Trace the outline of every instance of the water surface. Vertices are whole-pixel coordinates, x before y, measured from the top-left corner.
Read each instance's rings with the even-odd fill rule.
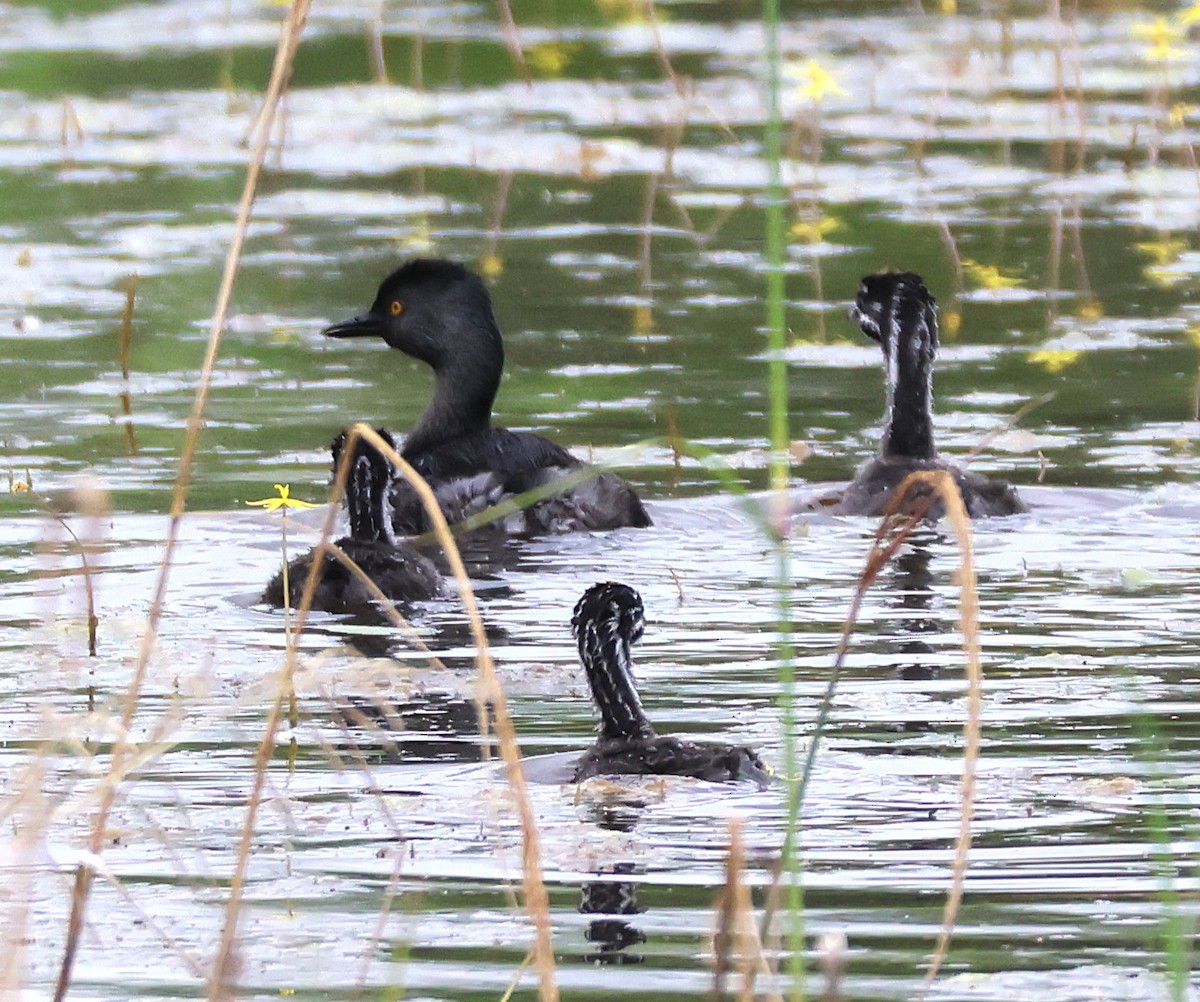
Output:
[[[783,771],[771,547],[707,468],[650,442],[673,430],[718,452],[751,490],[765,484],[763,36],[753,11],[728,5],[663,4],[656,32],[679,80],[666,79],[641,4],[517,4],[532,80],[520,83],[489,8],[466,4],[318,4],[300,50],[280,146],[269,158],[210,402],[191,507],[162,624],[133,732],[147,750],[114,812],[75,973],[76,996],[197,998],[218,937],[258,741],[285,646],[282,617],[253,603],[279,561],[279,521],[242,508],[280,482],[310,501],[325,497],[328,439],[351,419],[409,428],[428,399],[428,372],[380,345],[323,341],[321,325],[363,309],[387,270],[416,253],[452,256],[487,270],[508,353],[497,418],[619,466],[650,502],[655,529],[515,542],[477,589],[525,755],[562,756],[586,747],[593,725],[567,628],[574,600],[593,580],[624,579],[643,592],[650,623],[638,652],[644,702],[660,729],[751,744]],[[1031,514],[975,526],[985,666],[985,736],[968,889],[937,999],[1167,999],[1163,919],[1191,912],[1200,544],[1196,537],[1197,221],[1195,41],[1183,35],[1157,54],[1139,27],[1172,8],[1102,3],[1060,22],[1034,4],[961,4],[953,17],[889,3],[797,5],[786,17],[789,225],[787,284],[793,435],[815,451],[794,473],[796,488],[845,479],[875,448],[883,395],[879,353],[844,316],[862,274],[890,265],[921,272],[942,305],[937,430],[942,450],[964,455],[1029,401],[1053,394],[972,461],[1026,485]],[[35,997],[49,996],[60,959],[70,890],[155,579],[171,485],[246,159],[245,140],[277,39],[278,7],[223,2],[12,6],[0,12],[0,249],[9,262],[0,381],[0,441],[14,490],[0,493],[0,640],[8,924],[24,937],[11,954]],[[238,976],[245,996],[499,998],[516,975],[531,933],[511,894],[519,882],[520,831],[474,728],[472,643],[452,596],[419,609],[413,621],[438,664],[393,631],[318,616],[303,638],[297,722],[282,730],[250,861]],[[958,823],[964,693],[952,538],[929,532],[905,550],[866,601],[802,814],[807,935],[847,932],[849,998],[909,998],[938,930]],[[711,990],[710,941],[731,816],[742,819],[755,906],[761,908],[785,821],[779,793],[674,780],[623,791],[532,783],[564,996],[693,999]],[[791,547],[798,740],[810,741],[836,642],[874,527],[863,520],[815,517],[796,525]],[[99,653],[87,658],[79,557],[43,506],[85,473],[111,492],[112,516],[70,525],[95,547]],[[120,373],[117,336],[128,274],[138,275],[130,377]],[[1149,829],[1158,816],[1178,871],[1157,861]],[[813,103],[810,58],[840,84]],[[375,78],[369,41],[377,17],[388,82]]]

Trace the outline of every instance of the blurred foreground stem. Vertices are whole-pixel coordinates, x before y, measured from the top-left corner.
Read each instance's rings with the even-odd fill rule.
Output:
[[[791,633],[792,620],[788,538],[789,508],[787,496],[790,446],[784,260],[786,248],[786,196],[781,173],[783,137],[781,105],[781,59],[779,29],[779,0],[764,0],[763,16],[766,35],[767,111],[764,137],[764,151],[768,172],[765,211],[767,275],[768,402],[770,454],[771,523],[775,529],[777,609],[777,656],[781,689],[782,740],[787,802],[787,819],[781,864],[787,883],[787,968],[791,983],[790,999],[805,999],[803,897],[797,839],[800,803],[800,777],[796,774],[795,675]]]

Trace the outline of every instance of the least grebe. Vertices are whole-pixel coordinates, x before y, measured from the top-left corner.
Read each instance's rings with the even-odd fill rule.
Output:
[[[610,582],[593,585],[585,592],[575,607],[572,624],[580,659],[599,714],[599,733],[596,743],[579,759],[574,778],[575,782],[601,775],[669,775],[688,776],[714,782],[750,780],[766,786],[771,775],[755,752],[745,747],[725,744],[700,744],[674,737],[657,736],[643,710],[634,679],[630,649],[644,634],[644,609],[638,592],[623,584]]]
[[[851,315],[865,334],[880,344],[884,357],[887,398],[884,429],[879,454],[859,471],[837,507],[842,514],[882,515],[896,488],[911,472],[922,470],[942,470],[954,477],[970,517],[1009,515],[1028,511],[1010,484],[973,473],[937,457],[933,436],[933,364],[938,342],[937,302],[916,273],[886,272],[863,277]],[[929,513],[934,519],[945,513],[940,502]]]
[[[336,541],[336,545],[362,569],[388,598],[399,601],[416,601],[433,597],[441,592],[441,576],[430,560],[412,547],[397,540],[392,527],[390,494],[394,477],[390,461],[363,437],[357,439],[347,473],[345,496],[350,522],[350,534]],[[373,606],[375,599],[369,589],[336,558],[326,552],[311,608],[337,613],[357,611]],[[316,550],[290,561],[287,569],[291,604],[299,603]],[[283,571],[278,572],[265,589],[261,601],[278,607],[285,603]],[[348,434],[342,431],[331,444],[335,475]],[[394,448],[395,442],[385,430],[377,429],[382,438]]]
[[[442,260],[414,260],[399,268],[383,282],[369,312],[327,328],[323,333],[334,338],[375,337],[432,367],[436,376],[432,400],[404,444],[403,455],[429,482],[448,521],[456,523],[513,495],[539,488],[586,467],[574,456],[542,436],[492,426],[491,415],[504,364],[502,340],[489,294],[481,278],[460,264]],[[505,523],[509,532],[536,532],[647,526],[652,523],[635,491],[621,479],[610,473],[597,473],[534,505]],[[398,532],[415,533],[429,529],[425,513],[410,486],[400,481],[394,492],[394,526]]]

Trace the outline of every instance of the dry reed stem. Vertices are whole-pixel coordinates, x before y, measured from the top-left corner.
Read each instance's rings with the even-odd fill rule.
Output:
[[[52,516],[72,540],[79,557],[84,582],[85,602],[87,614],[88,657],[97,657],[97,640],[98,618],[96,614],[95,594],[92,569],[88,561],[86,547],[61,513],[51,511]]]
[[[530,72],[524,56],[518,28],[510,6],[509,0],[497,0],[501,31],[504,43],[524,83],[528,86],[532,84]]]
[[[663,75],[672,85],[681,99],[686,93],[686,81],[678,75],[671,62],[663,40],[660,21],[657,14],[656,0],[645,0],[644,10],[647,22],[651,28],[653,35],[656,60]]]
[[[548,896],[542,876],[539,834],[520,761],[520,752],[503,690],[498,678],[475,597],[462,559],[432,490],[420,475],[368,425],[358,424],[353,427],[386,456],[408,481],[420,497],[457,581],[477,651],[476,659],[481,691],[480,714],[486,714],[486,704],[490,703],[507,780],[513,792],[522,831],[523,849],[522,883],[526,909],[535,926],[534,961],[539,980],[539,996],[542,1002],[557,1002],[558,993],[551,937]]]
[[[249,165],[210,328],[207,346],[191,410],[173,492],[166,539],[148,616],[123,708],[119,735],[111,751],[110,764],[89,843],[90,852],[98,856],[102,850],[108,819],[115,801],[119,779],[124,773],[124,760],[130,751],[129,733],[138,707],[141,690],[155,644],[164,607],[170,571],[177,542],[222,333],[231,299],[256,189],[270,134],[270,123],[291,70],[291,58],[308,14],[309,0],[295,0],[283,25],[264,105],[263,122]],[[77,872],[68,927],[67,941],[54,995],[55,1002],[61,1002],[69,986],[90,887],[92,870],[82,864]]]
[[[317,552],[330,552],[349,566],[354,563],[328,542],[355,446],[360,438],[367,441],[396,467],[418,494],[433,526],[433,535],[443,547],[459,588],[476,646],[481,691],[480,714],[485,716],[487,703],[492,705],[506,776],[514,792],[523,835],[523,885],[526,907],[535,926],[534,956],[540,984],[539,996],[545,1002],[557,1002],[558,996],[550,932],[548,897],[542,880],[538,834],[523,776],[515,733],[492,661],[486,635],[466,570],[438,502],[427,482],[368,424],[358,423],[350,427],[337,470],[330,504]],[[248,855],[267,770],[284,704],[294,676],[296,654],[294,641],[288,644],[285,664],[255,760],[255,782],[250,797],[230,893],[226,924],[217,964],[222,972],[230,963]],[[303,632],[324,561],[313,559],[296,612],[293,638]],[[387,602],[381,591],[377,596]]]
[[[741,975],[741,986],[738,992],[738,1002],[753,1002],[755,979],[758,973],[770,973],[758,928],[754,921],[750,891],[744,880],[745,858],[741,818],[730,818],[729,823],[729,851],[726,857],[725,881],[718,892],[714,907],[717,915],[717,923],[713,938],[714,971],[712,996],[719,999],[727,996],[726,977],[736,969]],[[777,991],[770,991],[764,996],[772,1002],[783,1002]]]
[[[1015,427],[1031,412],[1056,398],[1056,393],[1050,392],[1028,401],[1014,412],[996,425],[986,433],[960,461],[964,466],[981,453],[996,438]]]
[[[131,373],[131,357],[133,334],[132,324],[136,303],[136,295],[138,280],[138,273],[130,273],[122,283],[126,296],[118,333],[118,360],[124,387],[118,395],[124,422],[126,440],[130,455],[138,454],[138,446],[133,426],[131,394],[129,384]]]
[[[852,634],[867,591],[879,574],[932,508],[937,497],[933,495],[917,505],[906,522],[885,543],[885,538],[892,525],[892,516],[904,501],[907,479],[895,493],[878,525],[864,568],[859,577],[839,638],[827,685],[817,712],[808,749],[798,782],[797,801],[803,805],[809,779],[813,772],[821,737],[832,708],[834,697],[848,651]],[[759,931],[760,941],[774,940],[778,937],[772,930],[781,902],[781,888],[788,861],[782,857],[773,870]],[[769,964],[771,974],[778,974],[776,965]]]
[[[924,989],[931,985],[946,957],[962,898],[972,834],[978,762],[981,746],[982,686],[981,649],[979,635],[979,607],[976,576],[974,567],[971,522],[960,494],[951,476],[944,471],[918,471],[907,476],[896,493],[900,500],[914,485],[925,484],[937,491],[946,509],[946,515],[955,531],[960,554],[958,577],[959,595],[959,622],[966,658],[965,670],[968,684],[966,718],[964,722],[964,740],[960,822],[955,848],[951,886],[944,906],[942,927],[923,982]]]
[[[929,986],[944,961],[963,894],[975,801],[976,771],[981,742],[982,676],[978,621],[978,594],[974,568],[971,523],[954,479],[944,471],[915,471],[900,483],[883,513],[841,631],[828,684],[819,709],[800,781],[799,795],[801,803],[814,765],[819,739],[831,709],[834,693],[866,592],[882,570],[940,499],[946,507],[946,516],[954,527],[961,555],[959,571],[960,607],[959,623],[963,636],[968,686],[964,741],[960,828],[956,841],[951,886],[943,912],[943,924],[923,984]],[[779,888],[785,868],[782,860],[773,876],[767,899],[768,905],[760,927],[760,937],[765,940],[777,911]],[[931,493],[911,507],[906,506],[912,489],[920,484],[933,489]],[[895,515],[905,515],[907,520],[887,539]]]
[[[730,844],[726,859],[724,883],[719,890],[714,905],[717,921],[713,936],[713,969],[712,996],[719,1000],[726,998],[726,978],[733,968],[737,921],[737,908],[736,891],[741,863],[740,829],[736,818],[731,818],[729,823],[730,831]]]
[[[288,634],[284,663],[254,759],[253,778],[233,871],[222,934],[210,979],[208,999],[212,1002],[228,996],[226,981],[234,968],[234,948],[250,850],[266,783],[266,775],[283,714],[284,705],[292,700],[297,654],[295,640],[303,631],[321,574],[323,550],[331,534],[337,514],[337,504],[345,485],[354,448],[364,428],[382,445],[384,441],[365,425],[355,424],[349,433],[335,473],[332,500],[326,512],[315,559],[311,562],[292,630]],[[270,131],[265,127],[259,135],[264,138]]]
[[[395,861],[379,912],[374,930],[362,951],[357,980],[357,986],[359,997],[365,992],[370,962],[381,943],[392,904],[396,895],[404,857],[404,850],[402,846],[396,853]]]
[[[510,1001],[518,986],[521,978],[525,971],[533,960],[534,954],[533,950],[529,950],[526,954],[519,965],[499,1002],[510,1002]]]

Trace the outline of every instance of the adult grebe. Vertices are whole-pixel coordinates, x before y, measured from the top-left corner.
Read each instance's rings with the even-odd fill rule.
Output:
[[[881,515],[900,481],[917,470],[943,470],[954,478],[971,518],[1010,515],[1029,510],[1009,483],[972,473],[937,457],[933,437],[933,402],[932,373],[938,338],[936,302],[916,273],[886,272],[863,277],[851,315],[865,334],[880,344],[884,355],[887,396],[884,430],[878,457],[868,462],[858,473],[835,510],[843,514]],[[935,519],[945,513],[940,502],[929,513]]]
[[[637,592],[624,584],[608,582],[594,585],[585,592],[575,607],[572,623],[581,662],[600,717],[598,741],[579,759],[574,778],[576,782],[599,775],[679,775],[716,782],[750,780],[766,786],[771,776],[757,754],[746,747],[723,744],[700,744],[674,737],[656,735],[641,706],[633,674],[630,647],[642,637],[644,629],[643,603]]]
[[[355,445],[344,489],[350,522],[350,534],[336,543],[375,583],[388,598],[401,601],[413,601],[431,598],[441,592],[441,576],[430,560],[410,546],[397,541],[392,528],[390,502],[393,474],[389,460],[361,436]],[[359,611],[374,605],[375,600],[364,584],[333,556],[326,553],[311,608],[336,613]],[[299,603],[315,551],[310,551],[288,563],[288,576],[291,604]],[[284,605],[283,571],[278,572],[266,587],[260,601],[276,606]],[[347,436],[343,431],[331,445],[335,473]],[[391,435],[379,428],[379,434],[394,447]]]
[[[369,312],[326,328],[324,334],[337,338],[372,336],[434,368],[435,384],[431,402],[404,444],[403,455],[430,483],[449,522],[458,522],[509,497],[538,488],[585,467],[577,458],[542,436],[492,426],[491,415],[502,372],[504,355],[500,331],[494,316],[491,299],[481,279],[462,265],[444,260],[415,260],[404,265],[384,280]],[[548,532],[647,526],[652,523],[635,491],[612,473],[597,473],[507,519],[503,526],[510,532]],[[409,485],[399,481],[394,490],[394,526],[399,533],[415,533],[427,530],[426,515]]]

